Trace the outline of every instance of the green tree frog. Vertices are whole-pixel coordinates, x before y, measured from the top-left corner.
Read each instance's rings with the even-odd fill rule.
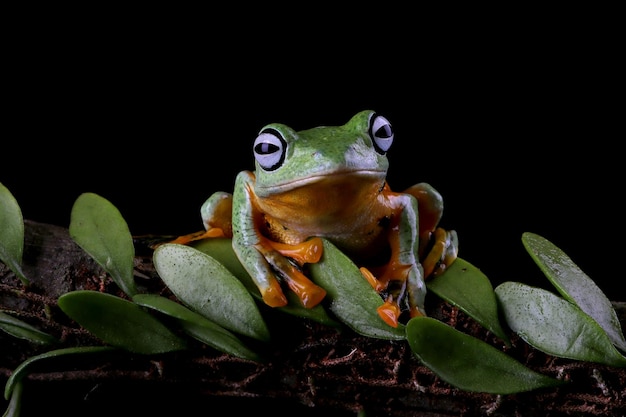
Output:
[[[363,276],[384,300],[377,313],[390,325],[396,327],[402,314],[412,317],[424,315],[425,279],[440,273],[456,259],[458,244],[456,232],[438,228],[444,206],[441,195],[427,183],[419,183],[401,192],[392,192],[386,180],[389,163],[386,155],[395,137],[389,120],[373,111],[369,110],[357,113],[344,126],[323,126],[297,132],[284,124],[274,123],[263,127],[254,142],[255,171],[241,171],[236,177],[233,193],[217,192],[211,195],[200,209],[205,230],[180,237],[173,242],[186,244],[194,240],[212,237],[231,237],[235,253],[258,287],[265,303],[273,307],[287,305],[282,283],[297,294],[303,305],[309,309],[324,300],[326,292],[310,280],[303,271],[304,264],[318,262],[322,255],[322,237],[332,242],[359,266]]]

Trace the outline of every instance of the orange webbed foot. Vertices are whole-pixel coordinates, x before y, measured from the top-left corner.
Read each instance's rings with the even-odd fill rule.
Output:
[[[380,293],[382,291],[386,289],[387,285],[379,280],[374,275],[368,268],[364,267],[359,267],[360,271],[363,276],[366,280],[372,287],[375,290]]]
[[[305,308],[312,308],[319,304],[326,296],[326,291],[314,283],[304,275],[296,264],[301,266],[305,263],[314,263],[320,261],[323,250],[323,244],[321,238],[314,238],[295,245],[272,241],[263,237],[256,247],[265,258],[280,274],[290,290],[296,294]]]
[[[438,275],[445,271],[446,267],[450,265],[456,259],[458,252],[458,247],[456,241],[456,233],[453,231],[447,231],[441,228],[437,228],[432,235],[434,242],[431,249],[421,262],[424,269],[424,276],[427,278]]]
[[[361,273],[371,286],[380,294],[387,289],[391,281],[400,281],[403,288],[406,284],[406,281],[408,276],[409,266],[403,265],[398,262],[393,261],[385,267],[376,272],[382,273],[379,279],[368,269],[364,267],[360,268]],[[377,313],[386,323],[394,328],[398,326],[399,318],[402,312],[397,299],[395,301],[393,296],[389,295],[383,305],[377,308]]]
[[[399,307],[396,302],[392,301],[391,297],[386,300],[384,304],[377,308],[378,315],[389,325],[395,328],[398,326],[398,320],[400,316],[401,311]]]
[[[288,286],[300,299],[304,308],[312,308],[319,304],[326,296],[326,291],[311,281],[302,273],[294,269],[289,275],[285,277]]]
[[[281,307],[287,305],[288,301],[279,285],[278,281],[273,280],[271,284],[266,288],[262,290],[262,298],[265,303],[266,304],[271,307]]]

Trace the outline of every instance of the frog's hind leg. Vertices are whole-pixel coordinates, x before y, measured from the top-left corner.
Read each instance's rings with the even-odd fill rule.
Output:
[[[235,246],[236,251],[240,251],[243,256],[256,258],[255,264],[256,271],[248,272],[257,272],[253,276],[257,278],[256,282],[265,303],[273,307],[286,305],[287,301],[274,275],[276,271],[290,289],[296,294],[305,308],[312,308],[320,303],[326,295],[326,291],[314,283],[301,272],[300,267],[305,263],[314,263],[319,261],[323,250],[323,245],[320,238],[314,238],[301,243],[293,245],[276,242],[261,236],[258,243],[251,248]]]
[[[443,199],[439,192],[427,183],[419,183],[408,188],[404,192],[412,195],[417,199],[418,205],[419,227],[419,239],[418,256],[423,267],[425,278],[433,277],[441,273],[456,259],[458,252],[458,236],[454,230],[448,231],[437,226],[443,215]]]
[[[443,273],[448,266],[452,264],[457,257],[458,253],[458,238],[455,230],[447,231],[441,228],[438,228],[432,233],[429,241],[430,245],[426,246],[425,255],[421,261],[424,269],[424,274],[426,278],[430,277],[434,277]]]
[[[187,244],[191,242],[207,238],[224,237],[232,238],[232,194],[225,192],[216,192],[210,196],[202,206],[200,211],[205,230],[192,233],[180,236],[169,243]]]
[[[387,324],[393,327],[397,327],[402,314],[408,312],[409,317],[426,316],[426,312],[423,309],[425,298],[424,282],[421,278],[423,275],[423,270],[420,264],[415,265],[404,265],[401,269],[399,264],[395,267],[394,278],[391,278],[389,272],[382,272],[381,279],[376,279],[372,273],[366,268],[362,267],[361,272],[366,279],[372,286],[384,298],[384,303],[376,309],[378,314]]]

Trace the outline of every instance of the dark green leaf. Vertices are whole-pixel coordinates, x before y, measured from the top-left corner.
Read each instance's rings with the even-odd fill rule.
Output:
[[[21,412],[21,403],[23,388],[23,383],[20,381],[15,384],[11,394],[9,404],[3,416],[4,417],[19,417]]]
[[[551,292],[516,282],[504,282],[494,290],[505,318],[511,329],[530,345],[544,352],[555,356],[578,360],[594,362],[621,367],[626,366],[626,358],[619,353],[601,327],[594,320],[575,305]]]
[[[97,346],[93,347],[79,347],[65,348],[49,351],[42,354],[30,357],[21,363],[11,374],[6,383],[4,393],[4,398],[8,400],[26,375],[36,368],[41,362],[46,362],[55,358],[63,356],[79,355],[97,353],[110,352],[115,350],[115,348],[108,346]]]
[[[58,300],[58,304],[62,311],[86,329],[102,340],[109,344],[132,352],[144,354],[153,354],[186,349],[186,344],[182,339],[171,331],[155,317],[134,303],[112,295],[95,291],[81,290],[63,294]]]
[[[564,298],[575,304],[596,321],[605,331],[614,345],[626,352],[626,343],[617,314],[610,301],[597,285],[559,248],[541,236],[531,233],[523,233],[522,242],[534,261],[557,290]]]
[[[252,296],[239,280],[223,265],[219,261],[192,247],[184,245],[167,243],[160,246],[153,253],[153,263],[158,273],[164,282],[180,301],[192,310],[213,321],[225,328],[234,332],[267,342],[270,337],[268,329]]]
[[[396,329],[390,326],[377,314],[377,308],[383,304],[382,298],[365,279],[354,263],[342,252],[326,239],[323,239],[324,252],[321,260],[317,263],[309,265],[310,273],[313,281],[327,291],[327,298],[329,302],[329,308],[341,321],[360,334],[370,337],[393,340],[401,340],[405,338],[405,326],[400,323]]]
[[[134,259],[135,251],[131,234],[125,221],[116,207],[107,200],[94,193],[83,193],[77,199],[72,207],[69,231],[71,238],[100,265],[111,277],[124,293],[131,297],[137,292],[134,280]]]
[[[15,337],[28,340],[34,343],[45,345],[59,342],[56,338],[49,334],[40,330],[33,326],[23,321],[13,317],[0,311],[0,329]]]
[[[256,285],[237,257],[232,247],[232,239],[226,238],[212,238],[195,241],[191,246],[212,257],[224,265],[233,275],[239,279],[252,295],[256,299],[261,301],[262,297]],[[283,307],[278,307],[275,309],[297,316],[313,320],[322,324],[335,327],[339,327],[340,323],[330,317],[322,305],[320,304],[312,308],[305,308],[301,303],[298,297],[292,291],[286,292],[289,303]]]
[[[205,324],[201,324],[195,321],[181,321],[181,327],[186,333],[197,340],[222,352],[244,359],[256,362],[262,362],[263,360],[260,355],[250,349],[245,345],[233,334],[220,333],[214,326],[208,326]]]
[[[0,260],[21,280],[24,285],[29,285],[29,281],[22,271],[22,260],[24,244],[24,223],[22,214],[19,205],[9,190],[0,182]]]
[[[506,345],[510,345],[510,340],[499,322],[497,302],[491,282],[479,269],[463,259],[457,258],[446,270],[443,274],[427,282],[427,288],[434,293],[451,304],[456,306],[504,341]]]
[[[179,320],[184,331],[198,340],[218,350],[238,357],[255,361],[260,361],[260,357],[246,346],[237,336],[222,327],[180,304],[167,298],[154,294],[138,294],[133,297],[133,301],[142,306],[150,308],[175,318]]]
[[[461,332],[440,321],[426,317],[416,317],[408,321],[406,328],[408,342],[413,352],[420,360],[443,380],[456,387],[466,391],[482,392],[496,394],[510,394],[559,385],[563,382],[539,373],[528,368],[501,351],[477,338]]]

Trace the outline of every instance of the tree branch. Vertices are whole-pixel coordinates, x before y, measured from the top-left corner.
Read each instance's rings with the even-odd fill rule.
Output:
[[[626,414],[626,369],[551,357],[530,347],[512,334],[513,347],[507,348],[495,337],[461,312],[432,296],[426,308],[430,315],[498,347],[533,370],[570,381],[561,387],[503,396],[462,391],[443,382],[428,368],[420,364],[405,342],[367,338],[347,330],[340,331],[262,307],[273,337],[267,363],[259,364],[223,354],[192,340],[188,350],[163,355],[143,356],[122,352],[62,360],[29,375],[25,381],[23,416],[31,415],[43,403],[51,416],[61,411],[67,416],[99,412],[147,412],[153,415],[170,415],[174,410],[181,416],[199,408],[208,410],[225,406],[231,411],[253,408],[269,410],[274,416],[293,415],[294,409],[301,415],[354,415],[362,409],[370,416],[472,416],[476,415],[621,416]],[[24,272],[32,281],[26,289],[7,267],[0,263],[0,309],[60,338],[59,347],[102,345],[99,340],[67,318],[57,306],[56,298],[69,291],[83,289],[96,290],[125,297],[99,266],[70,239],[67,229],[51,225],[26,221]],[[40,346],[0,332],[0,382],[4,383],[16,367],[27,358],[51,350],[50,346]],[[142,249],[138,240],[136,263],[137,282],[142,291],[170,295],[153,268],[150,251]],[[626,315],[626,303],[614,302],[622,323]]]

